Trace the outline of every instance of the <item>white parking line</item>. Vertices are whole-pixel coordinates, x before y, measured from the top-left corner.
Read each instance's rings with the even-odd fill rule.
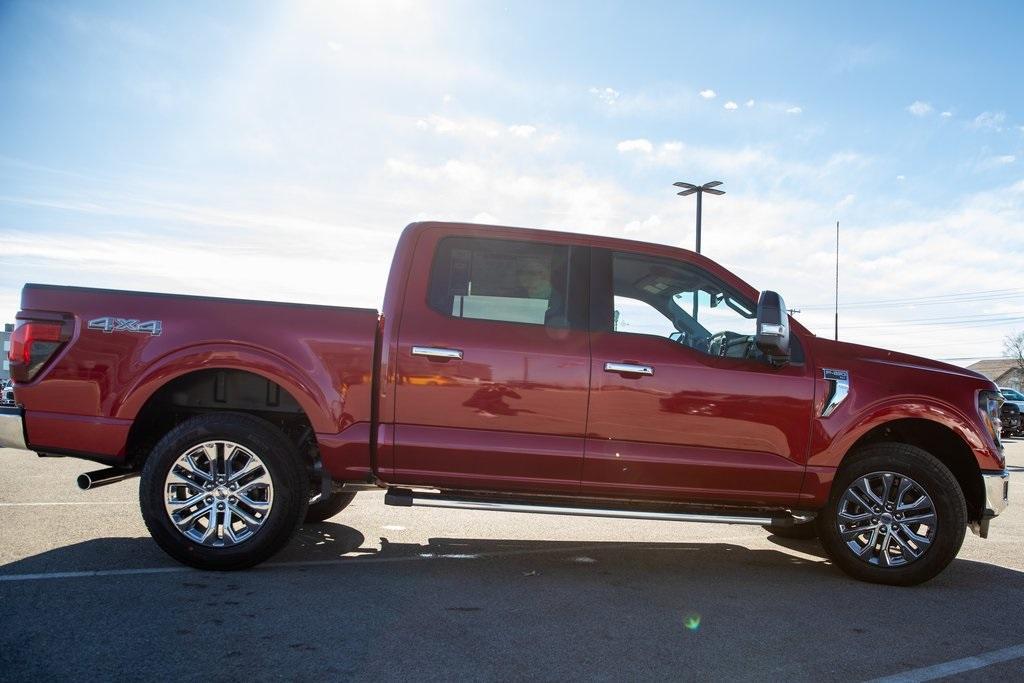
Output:
[[[6,502],[0,503],[0,507],[16,507],[39,506],[77,506],[100,505],[136,505],[137,501],[84,501],[80,502],[20,502],[10,503]]]
[[[592,545],[586,546],[500,551],[477,554],[473,556],[466,554],[428,554],[392,557],[369,557],[357,555],[348,555],[330,559],[287,562],[269,562],[262,565],[256,569],[328,566],[359,565],[383,563],[417,561],[426,561],[434,559],[450,559],[465,560],[513,556],[558,553],[574,553],[631,546],[634,544],[623,543],[597,546]],[[7,582],[116,576],[177,573],[199,571],[187,566],[169,566],[166,567],[56,572],[0,575],[0,582]]]
[[[16,574],[0,576],[0,582],[9,581],[24,581],[48,579],[61,579],[103,576],[115,576],[171,573],[191,571],[191,568],[183,566],[172,566],[168,567],[146,568],[111,570],[75,571],[67,572],[55,572],[28,574]]]
[[[1024,643],[1009,647],[926,667],[919,668],[871,681],[868,683],[915,683],[933,680],[985,667],[996,664],[1024,658]]]

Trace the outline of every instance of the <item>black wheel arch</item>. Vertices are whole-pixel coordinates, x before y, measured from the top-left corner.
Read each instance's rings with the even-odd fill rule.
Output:
[[[985,503],[985,494],[979,465],[968,444],[955,432],[941,423],[921,418],[906,418],[887,422],[874,428],[860,437],[849,449],[840,466],[867,446],[884,442],[900,443],[915,446],[925,451],[943,463],[953,474],[960,486],[967,504],[968,522],[976,522],[981,519]]]
[[[298,447],[312,478],[320,471],[320,456],[315,434],[310,419],[294,396],[274,381],[257,373],[231,368],[205,368],[178,376],[164,384],[148,398],[134,419],[127,438],[125,450],[127,463],[134,469],[141,469],[154,445],[177,425],[197,415],[221,412],[244,413],[263,419],[281,430],[288,439]]]

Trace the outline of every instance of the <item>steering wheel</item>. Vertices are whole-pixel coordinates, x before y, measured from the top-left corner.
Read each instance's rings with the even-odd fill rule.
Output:
[[[743,335],[729,331],[725,331],[714,334],[710,337],[708,347],[709,354],[720,357],[745,358],[749,357],[750,346],[753,342],[753,338],[748,335]]]

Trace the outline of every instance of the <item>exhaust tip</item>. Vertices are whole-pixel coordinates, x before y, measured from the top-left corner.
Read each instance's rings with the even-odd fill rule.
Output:
[[[105,469],[88,472],[79,475],[76,480],[78,487],[82,490],[89,490],[115,483],[137,476],[141,473],[137,470],[111,467]]]

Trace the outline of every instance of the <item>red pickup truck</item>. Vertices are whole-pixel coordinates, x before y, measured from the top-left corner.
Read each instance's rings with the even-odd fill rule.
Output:
[[[955,557],[968,527],[983,537],[1008,500],[1008,481],[1000,439],[1000,398],[994,383],[968,370],[913,356],[816,337],[788,315],[778,293],[756,290],[711,260],[690,251],[605,237],[468,224],[416,223],[406,228],[397,246],[381,311],[27,284],[9,354],[17,406],[0,414],[0,445],[101,462],[108,468],[81,475],[78,485],[87,489],[140,474],[141,511],[156,542],[177,560],[206,569],[235,569],[261,562],[285,545],[302,522],[323,520],[340,512],[360,489],[386,488],[386,504],[609,517],[756,524],[782,536],[818,537],[839,567],[862,580],[909,586],[932,578]]]

